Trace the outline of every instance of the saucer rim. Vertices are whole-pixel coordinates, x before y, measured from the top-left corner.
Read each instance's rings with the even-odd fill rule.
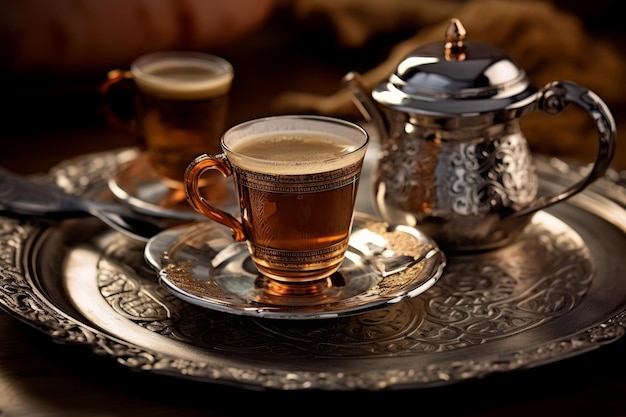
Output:
[[[200,295],[187,292],[169,279],[167,269],[168,265],[176,265],[165,260],[168,250],[178,244],[181,240],[197,223],[189,223],[169,228],[155,236],[146,245],[144,251],[144,257],[148,263],[156,272],[160,284],[172,294],[182,300],[200,307],[235,315],[262,318],[286,320],[304,320],[329,319],[355,315],[415,297],[431,288],[442,276],[447,262],[446,255],[438,246],[433,239],[417,229],[406,225],[401,225],[399,231],[410,230],[414,238],[426,246],[430,246],[436,253],[428,259],[432,266],[417,274],[413,274],[410,281],[404,283],[402,291],[391,296],[381,296],[376,299],[353,305],[346,305],[347,301],[363,295],[374,289],[375,285],[362,292],[332,303],[320,304],[320,310],[310,310],[314,305],[281,305],[264,303],[243,298],[236,294],[232,294],[242,301],[242,305],[235,305],[222,299],[204,298]],[[353,229],[369,221],[388,225],[388,223],[367,213],[355,212]],[[153,251],[154,247],[163,240],[166,234],[173,234],[177,237],[170,238],[170,244],[162,251]],[[212,228],[222,226],[213,224],[206,226]],[[154,256],[154,252],[161,254],[160,259]],[[393,276],[378,280],[379,283]],[[207,225],[206,221],[199,224]]]
[[[159,176],[150,166],[147,160],[147,155],[145,151],[138,150],[134,158],[121,165],[115,174],[107,182],[107,186],[113,197],[134,210],[141,213],[152,216],[178,220],[187,220],[191,221],[205,219],[202,215],[190,208],[188,211],[160,207],[154,202],[142,199],[120,184],[120,178],[129,170],[138,166],[144,166],[143,173],[153,179],[155,184],[162,184],[164,190],[168,189],[167,185],[159,180]]]

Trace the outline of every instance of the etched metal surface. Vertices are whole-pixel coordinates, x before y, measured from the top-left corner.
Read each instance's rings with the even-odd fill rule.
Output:
[[[428,141],[421,137],[403,136],[394,143],[394,149],[384,153],[380,163],[380,182],[377,187],[384,187],[386,203],[410,212],[428,211],[429,215],[447,218],[455,216],[480,216],[509,207],[520,207],[534,200],[538,189],[538,183],[526,140],[519,132],[508,132],[491,138],[467,141],[453,140],[436,140]]]
[[[278,295],[253,265],[246,243],[232,243],[227,228],[218,227],[214,222],[193,223],[160,233],[149,241],[144,252],[146,259],[159,275],[160,283],[176,296],[193,304],[219,311],[240,315],[267,318],[301,320],[326,319],[352,315],[388,304],[395,304],[402,300],[415,297],[434,285],[441,276],[446,263],[445,256],[431,239],[412,227],[391,225],[357,212],[351,234],[349,248],[339,270],[319,285],[304,291],[301,286],[291,293],[284,292]]]
[[[404,223],[419,227],[436,240],[440,247],[448,251],[473,251],[497,248],[510,242],[528,223],[531,217],[528,212],[523,215],[511,215],[537,203],[538,181],[528,144],[515,120],[481,129],[441,131],[416,127],[383,145],[374,183],[374,191],[377,210],[382,218],[392,223]]]
[[[416,388],[445,384],[546,363],[591,350],[623,337],[626,315],[626,268],[622,254],[626,236],[626,192],[603,179],[596,186],[548,211],[539,213],[517,241],[503,249],[479,254],[448,257],[448,264],[438,284],[416,298],[354,316],[322,321],[278,321],[225,314],[185,303],[159,286],[156,275],[143,259],[143,246],[122,238],[91,218],[52,225],[8,217],[0,217],[0,304],[6,311],[62,342],[85,346],[130,368],[209,382],[287,390],[300,389],[374,390]],[[576,172],[560,172],[545,161],[540,161],[540,177],[545,190],[557,189]],[[74,161],[59,172],[82,173],[83,161]],[[95,175],[94,189],[71,185],[83,192],[98,192],[100,176]],[[101,161],[97,155],[86,158],[85,168]],[[76,183],[85,184],[86,174]]]
[[[491,342],[533,328],[571,312],[578,306],[588,290],[593,276],[594,267],[588,251],[580,238],[564,224],[543,212],[527,231],[525,238],[503,252],[474,256],[452,257],[441,280],[415,300],[389,305],[350,319],[334,320],[315,325],[272,323],[268,320],[242,320],[189,306],[172,299],[147,277],[119,270],[116,265],[134,266],[133,271],[141,270],[142,260],[125,242],[116,241],[104,249],[96,274],[100,293],[116,311],[142,327],[168,330],[166,335],[193,345],[224,352],[291,357],[295,351],[311,357],[349,357],[404,356],[422,352],[443,352]],[[398,276],[400,284],[381,281],[380,292],[385,292],[385,286],[411,285],[406,276]],[[210,292],[217,300],[219,288],[211,288]],[[263,308],[248,302],[248,309]],[[79,309],[88,307],[75,300]],[[294,308],[293,317],[297,317],[298,310]],[[327,306],[329,313],[333,313],[332,306]],[[231,297],[243,302],[233,293]],[[235,301],[223,299],[225,304]]]

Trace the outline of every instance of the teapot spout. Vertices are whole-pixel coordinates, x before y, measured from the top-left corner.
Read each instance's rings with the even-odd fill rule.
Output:
[[[380,136],[381,140],[385,140],[388,135],[388,127],[386,121],[380,111],[377,107],[365,85],[360,74],[356,72],[352,71],[343,76],[342,81],[345,87],[349,90],[353,97],[353,101],[360,112],[367,121],[371,121],[374,125]]]

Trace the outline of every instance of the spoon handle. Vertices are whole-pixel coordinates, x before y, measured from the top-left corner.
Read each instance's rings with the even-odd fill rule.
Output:
[[[70,194],[55,186],[37,183],[23,177],[0,168],[0,212],[8,212],[20,215],[35,216],[57,219],[83,217],[91,215],[101,219],[104,223],[126,235],[141,241],[146,241],[157,233],[163,230],[163,227],[142,216],[137,215],[122,206],[97,201]]]
[[[37,183],[19,175],[13,173],[4,169],[0,169],[0,210],[26,215],[66,217],[84,216],[89,214],[85,204],[81,204],[80,198],[67,193],[61,189],[54,186]]]

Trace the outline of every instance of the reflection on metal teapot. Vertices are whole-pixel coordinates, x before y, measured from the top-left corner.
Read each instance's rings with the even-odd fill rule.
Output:
[[[524,70],[502,51],[487,44],[465,41],[466,32],[459,20],[453,18],[446,32],[446,40],[425,45],[405,57],[388,79],[367,92],[357,72],[349,72],[344,79],[364,117],[373,122],[381,138],[381,150],[373,181],[376,209],[385,220],[418,227],[433,237],[444,250],[457,252],[487,250],[503,246],[516,237],[537,211],[575,195],[602,176],[610,165],[615,151],[616,133],[615,122],[606,104],[592,91],[568,81],[555,81],[539,89],[529,81]],[[539,184],[526,138],[520,128],[520,117],[528,113],[540,110],[549,114],[558,114],[571,103],[575,103],[587,112],[596,123],[599,144],[596,160],[586,177],[557,193],[543,196],[538,195]]]

